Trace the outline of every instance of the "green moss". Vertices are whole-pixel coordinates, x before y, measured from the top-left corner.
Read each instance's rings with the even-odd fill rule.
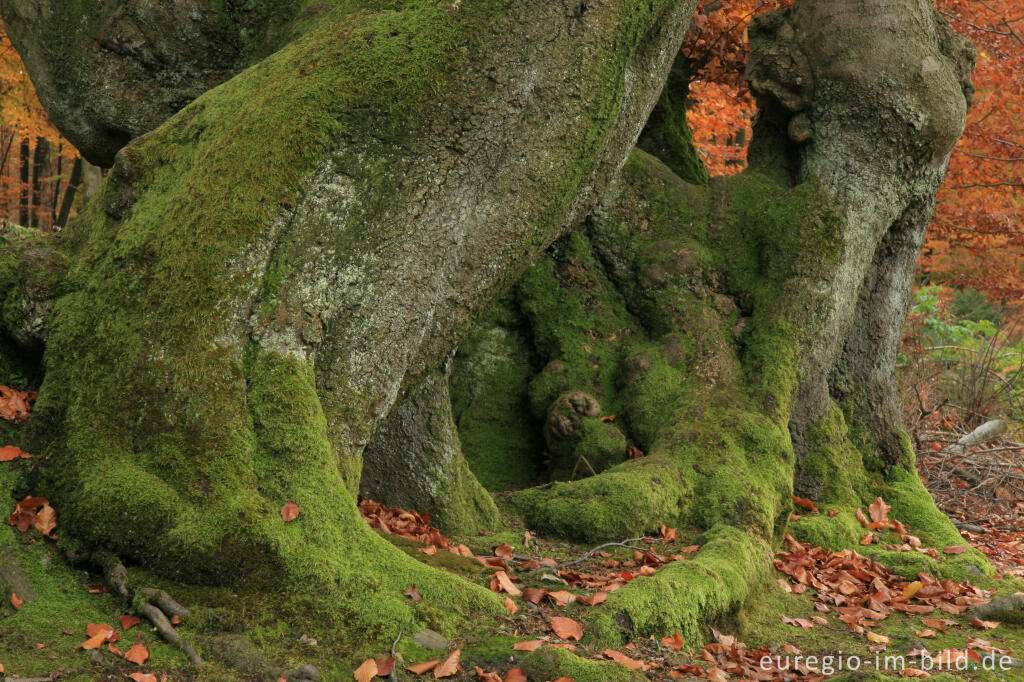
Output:
[[[526,487],[537,479],[543,445],[538,424],[531,417],[527,396],[527,387],[533,372],[528,344],[520,331],[523,325],[512,302],[507,300],[493,307],[461,343],[453,363],[450,384],[453,416],[458,427],[462,449],[469,467],[484,487],[492,491]]]
[[[710,529],[700,551],[691,560],[677,561],[660,568],[654,576],[635,579],[622,588],[611,593],[606,603],[588,612],[584,620],[587,637],[601,646],[619,646],[627,639],[654,636],[658,638],[678,631],[690,645],[708,641],[704,625],[736,609],[754,586],[763,583],[767,576],[770,554],[768,545],[733,527],[721,525]]]

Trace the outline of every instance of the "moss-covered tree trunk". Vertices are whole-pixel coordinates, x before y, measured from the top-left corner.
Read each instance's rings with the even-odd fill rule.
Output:
[[[701,552],[617,591],[589,615],[587,635],[604,643],[676,630],[699,640],[701,623],[734,608],[765,575],[771,552],[788,525],[793,490],[844,511],[836,517],[808,517],[789,527],[804,537],[837,546],[856,540],[855,506],[882,493],[925,541],[957,545],[956,533],[920,485],[893,407],[889,379],[917,247],[968,103],[970,53],[923,0],[817,0],[757,20],[749,74],[761,108],[747,173],[709,183],[689,141],[679,89],[666,92],[642,139],[644,151],[632,151],[667,79],[694,5],[691,1],[354,3],[338,0],[259,20],[265,46],[234,51],[235,65],[283,45],[121,150],[103,190],[60,236],[23,242],[5,251],[3,322],[11,343],[43,355],[44,379],[27,435],[30,447],[49,456],[36,488],[59,508],[66,541],[104,550],[178,580],[279,590],[310,596],[327,616],[372,644],[389,641],[412,613],[401,592],[414,582],[426,601],[463,615],[501,611],[494,594],[414,561],[369,531],[353,505],[358,488],[396,503],[424,505],[449,528],[468,530],[495,523],[495,510],[471,472],[492,489],[552,481],[511,495],[508,506],[536,530],[582,539],[610,538],[681,523],[703,534]],[[0,7],[28,32],[45,15],[89,43],[93,2],[46,10],[7,0]],[[66,54],[42,49],[28,65],[53,76]],[[285,524],[278,510],[296,501],[299,519]],[[939,571],[981,559],[966,553]],[[628,461],[631,445],[647,455]]]

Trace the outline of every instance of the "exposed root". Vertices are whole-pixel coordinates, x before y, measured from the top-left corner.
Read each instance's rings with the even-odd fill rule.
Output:
[[[137,614],[150,622],[165,641],[183,652],[191,663],[202,666],[203,661],[193,647],[179,635],[168,619],[168,615],[184,617],[189,615],[189,610],[181,605],[163,590],[143,587],[133,592],[129,585],[127,570],[117,557],[107,552],[100,552],[92,554],[92,559],[102,570],[109,586],[125,603],[136,605],[134,609]]]

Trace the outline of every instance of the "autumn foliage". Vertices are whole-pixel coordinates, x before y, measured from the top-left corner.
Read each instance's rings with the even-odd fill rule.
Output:
[[[83,176],[83,163],[77,151],[54,127],[40,103],[20,57],[0,23],[0,219],[23,226],[49,230],[62,225],[73,215],[74,200]]]

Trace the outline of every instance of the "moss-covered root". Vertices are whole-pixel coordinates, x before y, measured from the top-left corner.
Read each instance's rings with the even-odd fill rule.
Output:
[[[469,468],[463,456],[457,430],[453,421],[447,372],[438,370],[427,376],[378,428],[375,438],[364,451],[360,493],[364,499],[374,499],[392,506],[430,513],[434,525],[448,534],[473,533],[481,529],[493,529],[497,522],[498,513],[493,501]]]
[[[767,542],[728,526],[720,525],[710,530],[700,551],[690,560],[674,562],[660,569],[653,577],[635,579],[624,587],[611,593],[607,601],[589,612],[585,620],[585,632],[598,646],[617,647],[630,639],[652,636],[660,637],[678,631],[692,645],[707,639],[702,626],[721,617],[738,607],[754,588],[765,580],[770,569],[771,549]]]

